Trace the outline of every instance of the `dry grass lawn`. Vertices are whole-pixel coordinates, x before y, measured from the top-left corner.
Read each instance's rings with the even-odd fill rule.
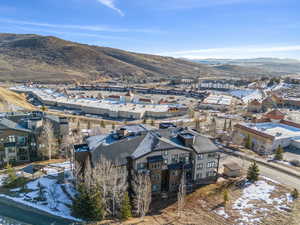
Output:
[[[178,216],[177,207],[176,203],[171,204],[162,210],[154,212],[149,216],[142,218],[133,218],[125,222],[107,221],[103,221],[97,224],[103,224],[142,225],[194,225],[263,225],[300,225],[300,204],[299,200],[292,202],[282,202],[287,207],[278,207],[276,200],[273,205],[262,199],[249,200],[248,204],[254,207],[245,208],[242,212],[234,208],[236,201],[242,197],[244,189],[250,186],[246,186],[242,188],[237,186],[235,181],[224,181],[216,184],[208,185],[200,188],[186,197],[186,203],[183,211],[181,217]],[[265,184],[270,187],[274,186],[274,190],[270,193],[269,198],[273,200],[282,198],[288,194],[290,190],[277,183],[274,183],[270,180],[262,180]],[[229,200],[225,207],[226,216],[218,214],[218,211],[224,209],[223,200],[223,193],[226,188],[229,193]],[[254,215],[254,221],[245,222],[240,220],[243,216],[242,213],[248,213]],[[260,218],[255,221],[255,218]]]
[[[4,111],[5,110],[6,104],[11,104],[22,108],[26,110],[34,110],[35,108],[34,106],[27,102],[26,97],[24,94],[19,94],[2,87],[0,87],[0,109],[1,107]]]

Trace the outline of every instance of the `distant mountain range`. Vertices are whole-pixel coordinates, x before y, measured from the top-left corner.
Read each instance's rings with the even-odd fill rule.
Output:
[[[286,74],[300,73],[300,60],[290,59],[268,58],[254,58],[252,59],[211,59],[195,60],[191,60],[191,61],[209,65],[219,68],[218,67],[226,65],[237,66],[252,68],[261,69],[259,70],[264,70],[271,73],[283,73],[281,74],[288,73]]]
[[[35,81],[51,82],[72,81],[95,81],[105,79],[112,79],[134,81],[148,81],[160,79],[211,77],[253,77],[277,75],[281,75],[281,72],[267,70],[258,66],[247,66],[241,65],[244,63],[225,65],[220,60],[203,60],[194,62],[187,60],[168,57],[130,52],[112,48],[87,45],[64,40],[50,36],[43,36],[31,34],[0,34],[0,81],[26,81],[30,80]],[[272,63],[272,69],[276,66]]]

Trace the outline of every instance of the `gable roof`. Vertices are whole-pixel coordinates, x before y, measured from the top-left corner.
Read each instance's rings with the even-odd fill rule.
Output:
[[[284,119],[285,115],[285,114],[281,112],[277,109],[276,109],[274,110],[273,110],[264,115],[264,117],[271,119],[280,120]]]
[[[15,130],[26,132],[30,133],[32,131],[30,130],[25,128],[19,124],[12,121],[6,118],[1,118],[0,121],[0,130],[10,129]]]
[[[136,130],[138,131],[135,135],[131,135],[124,138],[120,138],[112,134],[94,136],[87,139],[87,143],[89,147],[89,151],[92,156],[92,161],[95,166],[98,160],[103,156],[108,159],[111,160],[120,165],[125,164],[127,160],[127,156],[133,159],[137,159],[146,155],[152,152],[164,150],[176,149],[180,149],[185,151],[196,152],[197,154],[204,153],[215,152],[219,150],[217,146],[207,137],[200,134],[194,131],[186,130],[176,128],[178,129],[148,130],[144,132],[140,132],[140,128]],[[194,144],[190,147],[185,146],[178,136],[179,132],[191,132],[195,137]]]
[[[234,162],[229,162],[231,163],[224,163],[226,164],[222,165],[230,170],[234,170],[232,171],[237,170],[241,170],[242,168],[238,163]]]

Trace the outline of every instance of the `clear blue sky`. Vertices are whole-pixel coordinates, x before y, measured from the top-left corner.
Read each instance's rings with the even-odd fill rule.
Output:
[[[272,57],[284,57],[300,59],[300,0],[295,0],[1,0],[0,7],[0,22],[1,32],[14,33],[34,33],[44,35],[51,35],[78,42],[86,43],[94,45],[105,46],[140,52],[159,54],[179,57],[202,58],[212,57],[225,58]]]

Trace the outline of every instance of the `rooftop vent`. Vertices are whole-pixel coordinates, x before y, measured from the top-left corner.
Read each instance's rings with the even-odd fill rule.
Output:
[[[121,138],[126,137],[128,134],[128,132],[126,128],[119,128],[121,129],[117,130],[117,133],[120,139]]]

